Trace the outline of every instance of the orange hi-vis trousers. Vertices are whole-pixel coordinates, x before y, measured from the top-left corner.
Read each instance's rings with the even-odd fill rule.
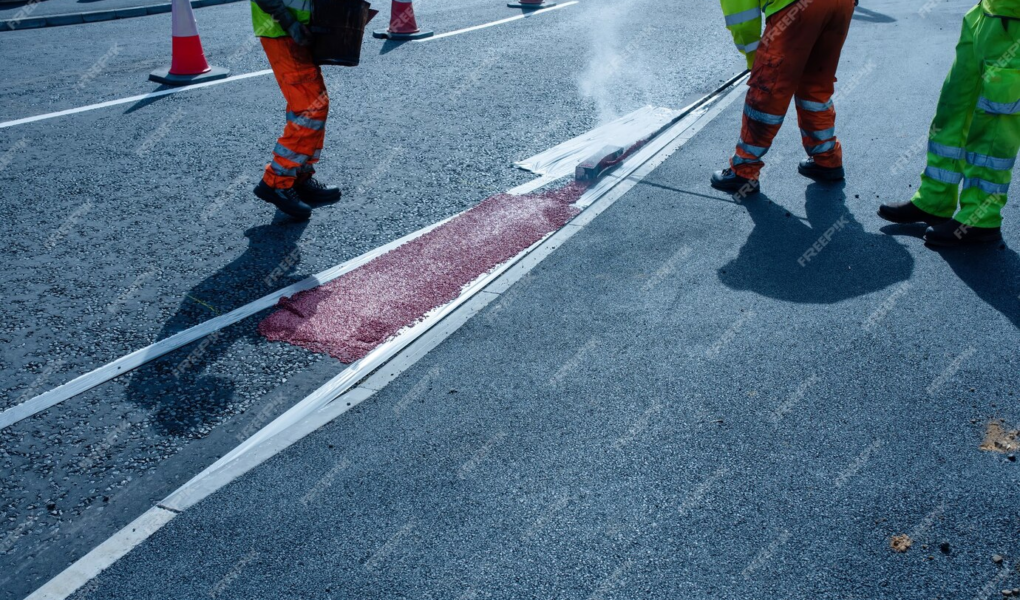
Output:
[[[286,101],[286,125],[273,153],[273,160],[266,167],[263,179],[270,187],[280,189],[293,187],[299,179],[310,177],[314,172],[314,164],[319,160],[325,136],[325,128],[329,105],[328,93],[319,67],[314,63],[309,49],[298,44],[290,37],[272,38],[262,37],[261,41],[277,81]]]
[[[801,0],[768,17],[748,84],[741,134],[731,165],[737,175],[756,180],[763,166],[762,158],[768,151],[785,118],[791,99],[795,97],[803,144],[808,154],[821,167],[842,167],[842,148],[835,134],[835,109],[832,102],[836,71],[854,10],[854,0]]]

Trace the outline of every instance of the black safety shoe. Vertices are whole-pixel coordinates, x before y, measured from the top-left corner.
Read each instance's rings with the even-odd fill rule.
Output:
[[[714,172],[711,178],[711,186],[715,189],[735,194],[744,195],[756,194],[760,192],[760,185],[759,180],[745,178],[736,174],[732,169],[728,168],[723,170]]]
[[[799,163],[798,168],[798,172],[805,177],[821,182],[830,182],[841,181],[845,179],[845,172],[843,167],[824,167],[816,164],[813,158],[806,158]]]
[[[299,180],[294,186],[303,202],[311,206],[332,203],[339,201],[342,195],[341,191],[338,187],[325,185],[313,177],[310,177],[304,180]]]
[[[969,244],[974,244],[998,242],[1002,240],[1001,228],[981,228],[966,225],[952,219],[940,224],[931,226],[926,231],[924,238],[926,244],[933,246],[951,247]]]
[[[258,185],[253,189],[255,195],[261,199],[274,205],[280,210],[286,214],[296,219],[302,220],[306,220],[311,216],[312,208],[303,202],[297,191],[293,188],[280,189],[272,188],[263,181],[260,181]]]
[[[923,223],[933,226],[942,224],[950,220],[948,217],[940,217],[925,211],[919,208],[910,201],[897,204],[881,204],[878,210],[878,215],[884,219],[891,222],[900,224]]]

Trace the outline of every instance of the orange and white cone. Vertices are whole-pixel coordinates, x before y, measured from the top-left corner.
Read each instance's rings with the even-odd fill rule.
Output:
[[[532,9],[538,9],[549,8],[557,5],[557,2],[550,2],[542,0],[521,0],[518,2],[510,2],[507,6],[511,8]]]
[[[422,31],[417,24],[412,5],[412,0],[392,0],[390,25],[388,29],[373,32],[373,36],[377,38],[403,41],[426,38],[434,35],[434,31]]]
[[[206,60],[199,36],[196,20],[189,0],[172,0],[172,59],[170,68],[153,71],[149,76],[149,80],[164,84],[178,86],[225,78],[229,73],[229,69],[210,66]]]

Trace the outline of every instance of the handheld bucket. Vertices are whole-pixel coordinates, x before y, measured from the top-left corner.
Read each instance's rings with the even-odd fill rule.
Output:
[[[322,65],[358,66],[360,57],[365,28],[378,12],[372,9],[368,1],[362,0],[314,0],[310,28],[314,36],[312,51],[315,64]]]

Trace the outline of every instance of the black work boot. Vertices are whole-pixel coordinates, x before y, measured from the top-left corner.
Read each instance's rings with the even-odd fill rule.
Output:
[[[801,161],[798,166],[798,171],[801,175],[819,182],[830,182],[841,181],[845,179],[845,172],[843,167],[824,167],[815,163],[814,159],[809,157]]]
[[[760,185],[759,180],[745,178],[735,173],[730,167],[723,170],[714,172],[711,178],[711,186],[715,189],[735,194],[745,195],[755,194],[760,192]]]
[[[253,189],[255,195],[261,199],[274,205],[280,210],[286,214],[296,219],[303,220],[307,220],[311,215],[311,207],[304,203],[294,188],[277,189],[269,186],[264,181],[260,181],[258,185]]]
[[[950,220],[948,217],[941,217],[927,212],[919,208],[910,201],[897,204],[882,204],[878,210],[878,215],[884,219],[891,222],[901,224],[925,223],[931,226],[940,225]]]
[[[982,228],[970,226],[959,222],[953,218],[941,224],[934,225],[928,228],[924,236],[925,243],[932,246],[951,247],[965,245],[997,242],[1002,241],[1001,228]]]
[[[308,205],[313,206],[337,202],[340,200],[342,194],[340,189],[335,186],[329,186],[320,182],[312,176],[305,179],[299,178],[294,187],[302,200]]]

